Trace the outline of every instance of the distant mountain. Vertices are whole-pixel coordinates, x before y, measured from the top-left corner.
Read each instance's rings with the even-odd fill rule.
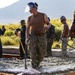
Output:
[[[21,0],[5,8],[1,9],[0,10],[0,23],[10,23],[17,22],[22,19],[26,19],[28,17],[25,15],[29,14],[24,12],[26,4],[27,4],[26,1],[27,0]]]
[[[30,13],[25,13],[24,10],[25,12],[25,8],[28,2],[33,1],[33,2],[37,2],[39,6],[38,10],[41,12],[41,11],[47,14],[47,17],[48,15],[51,19],[54,18],[61,18],[59,17],[63,15],[67,17],[65,18],[72,18],[73,11],[75,10],[75,0],[74,1],[70,0],[64,0],[66,1],[62,0],[19,0],[19,1],[9,6],[2,9],[0,9],[0,24],[3,23],[13,23],[18,22],[22,19],[28,20],[27,19],[28,15],[30,15]]]

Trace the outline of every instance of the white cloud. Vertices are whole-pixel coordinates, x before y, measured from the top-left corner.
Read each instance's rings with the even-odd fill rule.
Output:
[[[0,0],[0,8],[4,8],[20,0]]]

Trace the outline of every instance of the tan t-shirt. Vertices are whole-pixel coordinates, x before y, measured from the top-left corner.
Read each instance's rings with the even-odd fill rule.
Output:
[[[36,15],[31,15],[28,19],[29,24],[30,22],[31,30],[37,34],[44,34],[45,32],[45,31],[40,29],[44,28],[45,23],[44,18],[44,13],[37,12],[39,13]]]

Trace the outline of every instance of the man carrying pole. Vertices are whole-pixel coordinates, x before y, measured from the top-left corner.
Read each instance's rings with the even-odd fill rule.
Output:
[[[21,38],[19,39],[20,45],[19,49],[20,51],[20,59],[25,59],[25,69],[27,69],[26,62],[27,54],[28,56],[27,45],[25,43],[25,33],[26,29],[25,20],[21,20],[20,22],[21,24],[21,28],[17,28],[15,31],[15,35],[19,36]],[[20,32],[20,33],[19,34],[19,32]]]
[[[26,44],[29,37],[29,31],[31,26],[31,36],[33,33],[33,35],[30,39],[30,46],[31,50],[30,51],[32,62],[31,61],[32,67],[33,68],[35,68],[36,70],[37,66],[38,68],[45,55],[46,51],[46,47],[47,43],[46,40],[45,33],[50,27],[49,21],[47,15],[44,13],[39,12],[37,11],[38,7],[38,4],[33,2],[30,2],[26,5],[29,5],[26,7],[30,7],[29,8],[28,12],[29,10],[32,15],[28,17],[28,19],[26,31],[26,42],[25,40]],[[24,10],[27,11],[27,10],[28,9]],[[47,26],[45,26],[46,23]]]
[[[19,48],[20,55],[20,59],[24,59],[24,53],[23,49],[25,50],[26,56],[26,58],[28,54],[27,47],[27,46],[25,42],[25,33],[26,29],[25,20],[21,20],[20,22],[21,24],[21,28],[17,28],[15,31],[15,34],[19,36],[20,37],[20,41],[21,41]],[[22,47],[23,44],[23,46],[24,47],[22,48]],[[22,44],[21,46],[21,44],[21,42]]]
[[[47,56],[52,56],[52,49],[51,51],[53,43],[55,35],[55,26],[51,24],[51,26],[46,33],[47,43]],[[50,22],[50,18],[48,16],[48,18]]]
[[[68,25],[66,21],[66,17],[65,16],[61,16],[60,19],[60,20],[63,25],[63,29],[61,35],[62,41],[63,39],[62,44],[62,55],[63,57],[67,57],[68,56],[67,53],[67,47],[68,39],[69,29]]]

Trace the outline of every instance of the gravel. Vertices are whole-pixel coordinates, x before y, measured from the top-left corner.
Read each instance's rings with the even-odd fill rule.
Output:
[[[40,65],[41,66],[43,66],[38,70],[41,72],[46,72],[50,73],[59,72],[67,70],[68,72],[68,70],[72,70],[75,69],[75,58],[71,58],[61,57],[47,57],[49,58],[44,58]],[[25,70],[25,60],[23,59],[24,60],[20,60],[16,58],[0,58],[0,71],[12,71],[19,72],[17,71],[22,72],[26,71]],[[31,67],[31,59],[27,59],[27,66],[29,70]]]

